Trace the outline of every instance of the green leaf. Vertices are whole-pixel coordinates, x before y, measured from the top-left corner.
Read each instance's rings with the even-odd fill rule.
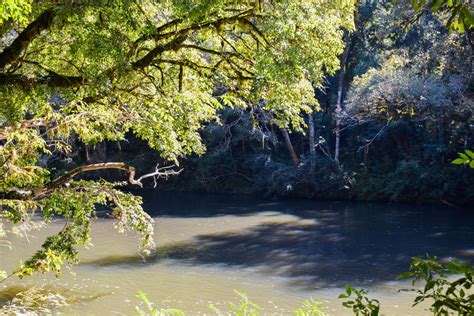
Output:
[[[472,13],[471,10],[468,9],[470,8],[465,8],[463,9],[464,17],[464,23],[470,28],[472,28],[474,24],[474,10]]]
[[[427,282],[425,286],[425,291],[428,291],[432,289],[435,285],[436,284],[435,281],[430,280],[430,281]]]
[[[465,159],[459,158],[458,158],[454,160],[453,159],[452,164],[454,164],[458,165],[463,164],[465,163]]]

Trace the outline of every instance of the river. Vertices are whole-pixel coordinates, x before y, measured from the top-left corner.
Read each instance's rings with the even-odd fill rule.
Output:
[[[150,299],[159,306],[181,308],[189,315],[211,315],[208,304],[224,307],[225,302],[238,300],[233,289],[247,292],[251,300],[261,307],[263,315],[291,315],[292,311],[311,296],[323,301],[330,315],[352,315],[341,304],[337,297],[346,283],[356,287],[364,287],[370,290],[370,296],[380,300],[383,315],[427,315],[426,305],[411,308],[414,293],[396,291],[410,286],[407,282],[396,280],[396,276],[406,270],[412,256],[422,256],[427,253],[444,258],[454,257],[464,260],[474,261],[474,212],[464,209],[387,204],[290,200],[286,201],[270,201],[244,196],[151,192],[143,193],[146,209],[156,219],[155,238],[158,248],[157,253],[144,261],[137,253],[137,238],[133,236],[122,236],[115,231],[110,220],[100,219],[92,226],[92,240],[93,246],[80,252],[81,263],[58,279],[48,275],[39,275],[21,280],[12,278],[1,284],[0,300],[22,286],[45,284],[66,296],[70,305],[55,311],[66,315],[133,315],[139,300],[135,295],[138,290],[148,293]],[[28,240],[8,235],[15,249],[0,247],[0,268],[12,269],[39,247],[47,234],[59,230],[62,224],[59,220],[42,230],[33,232]]]

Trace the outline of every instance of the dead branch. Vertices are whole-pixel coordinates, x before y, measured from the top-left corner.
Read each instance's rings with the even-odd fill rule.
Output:
[[[154,188],[156,188],[157,184],[157,179],[160,178],[167,178],[172,175],[177,175],[181,173],[183,169],[181,169],[177,171],[172,168],[176,167],[173,165],[169,166],[159,167],[158,163],[156,167],[155,166],[155,171],[141,176],[136,181],[141,184],[141,180],[148,178],[153,177],[154,183]]]

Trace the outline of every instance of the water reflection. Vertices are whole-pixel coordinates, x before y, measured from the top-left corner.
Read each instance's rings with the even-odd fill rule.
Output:
[[[394,279],[407,268],[411,257],[429,254],[441,257],[455,257],[465,260],[473,260],[474,228],[469,224],[474,223],[474,213],[469,211],[442,207],[417,207],[413,206],[357,203],[301,201],[266,202],[246,197],[153,192],[145,195],[145,206],[155,215],[166,217],[220,217],[265,216],[267,220],[250,227],[222,232],[197,234],[191,239],[165,244],[159,247],[157,253],[144,262],[137,256],[110,256],[86,262],[90,265],[107,266],[111,265],[144,266],[170,259],[190,265],[211,264],[223,264],[231,266],[256,268],[260,271],[276,276],[288,277],[291,284],[308,289],[341,286],[347,283],[363,285],[372,285]],[[272,218],[284,214],[291,216],[290,220],[272,222]]]

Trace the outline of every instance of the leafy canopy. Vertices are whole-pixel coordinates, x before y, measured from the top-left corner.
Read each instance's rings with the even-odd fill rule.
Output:
[[[96,215],[96,205],[110,208],[120,231],[130,230],[138,232],[142,238],[142,250],[152,248],[153,220],[142,210],[140,198],[120,190],[125,183],[73,180],[84,172],[101,169],[117,169],[129,174],[129,183],[141,186],[141,177],[135,180],[135,169],[121,162],[113,162],[82,166],[59,175],[47,167],[49,157],[67,157],[73,149],[73,140],[85,144],[122,140],[130,133],[144,140],[164,158],[177,164],[179,158],[192,153],[202,153],[204,149],[198,131],[205,123],[217,118],[215,112],[223,106],[251,107],[260,102],[280,126],[298,128],[305,124],[299,114],[312,110],[307,104],[316,104],[313,88],[322,86],[325,74],[333,74],[339,66],[338,56],[343,50],[343,28],[352,30],[355,4],[353,0],[285,0],[277,1],[181,0],[41,1],[9,0],[0,6],[1,25],[0,80],[0,213],[2,221],[6,219],[20,226],[24,232],[32,227],[30,219],[36,213],[46,222],[58,215],[66,218],[66,224],[58,234],[48,238],[41,249],[15,273],[20,276],[53,270],[59,275],[61,264],[77,262],[77,246],[88,242],[90,224]]]

